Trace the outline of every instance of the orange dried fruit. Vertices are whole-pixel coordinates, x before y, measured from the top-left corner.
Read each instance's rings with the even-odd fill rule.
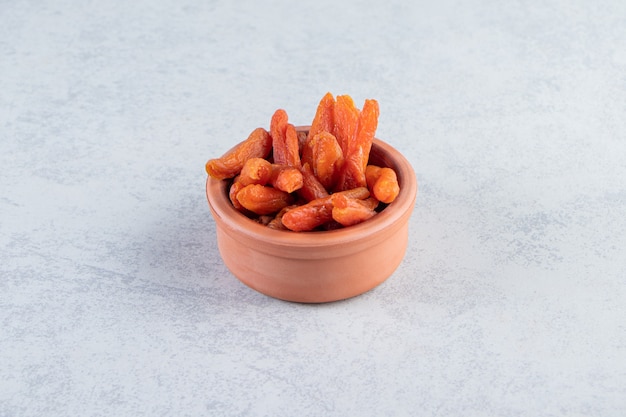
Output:
[[[319,103],[313,120],[307,136],[309,141],[319,133],[324,132],[328,132],[332,133],[334,131],[335,121],[334,109],[335,105],[335,100],[332,94],[328,91],[324,96]]]
[[[344,155],[344,160],[337,186],[337,190],[342,190],[366,186],[365,171],[378,122],[379,108],[377,100],[367,99],[358,117],[357,127],[354,136],[349,137],[345,144]]]
[[[284,165],[272,164],[271,175],[269,181],[271,185],[280,190],[291,193],[302,188],[304,181],[302,172],[297,168],[292,166]]]
[[[261,224],[274,228],[299,231],[312,230],[329,230],[358,223],[371,217],[380,209],[379,202],[388,203],[394,200],[400,192],[397,177],[392,168],[368,165],[370,153],[378,123],[379,109],[377,100],[366,99],[361,110],[357,108],[349,95],[334,96],[327,92],[319,103],[309,130],[297,129],[289,122],[286,110],[277,109],[271,117],[269,131],[262,128],[255,129],[247,139],[219,158],[209,160],[206,164],[206,171],[211,177],[222,180],[233,178],[228,196],[235,208]]]
[[[263,128],[257,128],[250,134],[246,140],[242,142],[219,158],[211,159],[205,165],[206,172],[212,177],[220,180],[234,177],[239,174],[245,163],[248,159],[257,157],[262,158],[267,158],[272,149],[272,139],[269,133]]]
[[[398,195],[399,195],[400,189],[395,171],[391,168],[387,167],[380,167],[373,165],[368,165],[366,168],[366,176],[367,186],[375,197],[380,201],[387,204],[393,202]]]
[[[231,185],[229,189],[229,198],[234,207],[239,211],[247,214],[248,212],[241,204],[237,199],[237,193],[246,186],[241,183],[236,178]]]
[[[301,168],[300,149],[298,135],[294,125],[292,124],[288,124],[286,130],[285,144],[286,152],[286,164],[293,167],[297,168]]]
[[[275,213],[279,211],[293,202],[293,197],[288,193],[272,187],[256,184],[252,184],[244,187],[236,194],[236,198],[244,208],[259,215],[265,215]]]
[[[302,152],[302,159],[303,163],[308,163],[315,175],[323,186],[328,190],[333,188],[339,177],[340,170],[343,163],[343,153],[334,135],[324,130],[308,140]]]
[[[296,129],[292,124],[288,123],[288,114],[282,109],[278,109],[271,118],[270,125],[270,134],[272,138],[272,146],[274,163],[284,165],[288,165],[300,168],[299,141]]]
[[[349,226],[360,223],[373,217],[376,213],[373,209],[368,207],[359,200],[347,197],[347,196],[341,193],[337,193],[332,196],[332,219],[344,226]]]
[[[298,195],[307,201],[311,201],[316,199],[325,197],[329,195],[328,192],[315,175],[311,167],[308,163],[304,163],[301,169],[301,171],[303,178],[303,184],[302,188],[298,191]]]
[[[357,131],[359,114],[359,110],[355,107],[353,99],[347,95],[337,96],[334,108],[334,126],[333,133],[341,148],[345,159],[348,152],[348,144],[353,141]]]
[[[237,179],[237,181],[243,185],[256,184],[264,185],[269,182],[272,174],[272,164],[264,158],[250,158],[245,163]]]
[[[305,204],[292,209],[288,211],[283,215],[282,220],[284,226],[293,231],[310,231],[332,220],[333,200],[336,195],[343,195],[349,198],[366,199],[370,194],[366,187],[360,187],[360,188],[344,191],[313,200]]]

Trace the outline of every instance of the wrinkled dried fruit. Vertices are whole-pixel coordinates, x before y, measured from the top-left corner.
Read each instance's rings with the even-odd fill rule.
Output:
[[[234,207],[238,210],[242,212],[246,213],[247,211],[236,198],[238,192],[245,187],[242,183],[238,182],[236,178],[231,185],[229,189],[229,198]]]
[[[272,187],[256,184],[252,184],[244,187],[236,194],[236,198],[243,207],[257,214],[262,215],[276,213],[293,202],[293,198],[290,194]]]
[[[370,153],[378,123],[379,109],[377,100],[367,99],[360,111],[349,94],[335,97],[330,93],[326,93],[319,103],[309,131],[297,130],[289,121],[285,110],[278,108],[271,117],[269,131],[262,128],[255,129],[246,140],[219,158],[209,160],[206,164],[206,171],[211,177],[222,180],[232,178],[228,195],[235,208],[254,220],[271,228],[282,230],[287,229],[296,231],[315,230],[332,230],[364,221],[385,207],[381,203],[391,203],[398,195],[400,190],[396,174],[391,168],[368,165]]]
[[[264,158],[252,158],[247,160],[242,169],[241,172],[237,178],[237,181],[243,185],[256,184],[264,185],[268,183],[272,174],[272,164]]]
[[[284,144],[286,129],[288,122],[288,115],[284,109],[277,109],[272,116],[270,122],[270,134],[272,138],[272,144],[274,148],[274,153],[276,153],[276,147],[280,147],[281,144]]]
[[[364,186],[356,189],[343,191],[324,197],[313,200],[305,204],[292,209],[288,211],[283,215],[282,220],[284,226],[293,231],[310,231],[332,220],[333,198],[338,195],[343,195],[349,198],[364,199],[369,197],[370,193]]]
[[[339,178],[340,169],[343,163],[343,153],[334,135],[324,130],[308,140],[304,147],[302,154],[302,161],[309,164],[320,183],[328,190],[332,189]]]
[[[344,155],[344,161],[336,189],[341,190],[349,189],[366,185],[365,171],[378,122],[379,110],[378,103],[374,100],[366,100],[363,108],[358,117],[358,123],[355,135],[345,144]]]
[[[300,167],[299,144],[298,136],[295,128],[292,124],[288,123],[288,117],[286,112],[279,108],[274,114],[270,123],[270,132],[272,139],[272,146],[274,163],[284,165],[289,165],[298,168]]]
[[[298,195],[308,202],[316,199],[325,197],[329,195],[327,191],[314,174],[312,169],[308,163],[304,163],[303,168],[302,166],[301,171],[303,178],[303,184],[302,188],[298,191]]]
[[[378,124],[379,112],[379,105],[377,101],[372,99],[366,99],[359,116],[356,138],[354,145],[355,150],[353,150],[351,146],[349,152],[359,156],[362,164],[362,170],[364,171],[368,161],[371,148]]]
[[[332,133],[334,131],[335,121],[334,111],[335,101],[332,94],[328,91],[323,97],[318,105],[315,115],[308,133],[308,141],[314,137],[319,133],[324,132]]]
[[[300,152],[299,141],[297,132],[294,125],[288,123],[286,130],[285,146],[286,148],[286,164],[293,167],[297,168],[301,168]]]
[[[395,171],[391,168],[387,167],[380,167],[372,165],[368,165],[366,168],[366,176],[367,186],[375,197],[380,201],[387,204],[393,202],[400,192],[400,189]]]
[[[271,164],[272,169],[269,181],[271,185],[280,190],[291,193],[300,189],[303,187],[303,176],[301,171],[297,168],[292,166],[285,165]]]
[[[212,177],[220,180],[234,177],[239,174],[246,161],[251,158],[267,158],[272,148],[272,139],[269,133],[263,128],[256,128],[249,136],[246,140],[242,142],[219,158],[209,160],[205,166],[206,172]]]
[[[332,219],[344,226],[349,226],[360,223],[373,217],[376,213],[373,209],[369,208],[358,200],[353,198],[349,198],[341,193],[335,193],[332,198]]]
[[[351,97],[347,95],[341,95],[336,97],[336,102],[334,108],[334,121],[335,123],[333,133],[343,152],[344,158],[347,156],[349,143],[354,140],[357,130],[358,125],[359,111],[355,106]]]
[[[295,208],[288,211],[283,215],[282,220],[283,225],[290,230],[299,232],[304,231],[310,231],[328,222],[332,219],[332,204],[330,199],[317,199],[306,204]]]
[[[365,174],[366,176],[366,182],[368,189],[372,190],[374,186],[380,175],[380,171],[381,167],[379,166],[373,165],[371,164],[366,166]]]

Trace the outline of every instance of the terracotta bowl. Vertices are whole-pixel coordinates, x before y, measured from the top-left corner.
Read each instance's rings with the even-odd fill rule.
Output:
[[[216,223],[216,232],[219,251],[226,266],[239,280],[256,291],[272,297],[293,302],[312,303],[330,302],[357,296],[375,287],[392,275],[404,257],[408,241],[408,223],[414,206],[417,193],[417,181],[410,163],[395,149],[379,139],[375,139],[370,154],[370,163],[393,168],[397,174],[401,192],[395,200],[374,217],[362,223],[341,229],[329,231],[299,232],[274,230],[255,222],[233,208],[228,197],[229,181],[207,178],[206,189],[209,206]],[[309,127],[300,127],[301,131]]]

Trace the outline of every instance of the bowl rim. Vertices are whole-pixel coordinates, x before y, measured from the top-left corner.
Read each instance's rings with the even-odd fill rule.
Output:
[[[228,180],[218,180],[208,176],[206,183],[206,194],[213,216],[222,220],[222,225],[238,236],[247,238],[253,241],[261,241],[268,245],[296,250],[309,248],[326,247],[330,245],[339,247],[359,240],[367,236],[378,235],[387,235],[394,232],[402,223],[403,218],[410,216],[417,197],[417,181],[414,170],[408,160],[397,150],[382,140],[374,138],[372,145],[372,152],[380,154],[387,164],[394,165],[400,184],[400,192],[396,199],[375,216],[364,222],[340,229],[325,231],[313,231],[299,232],[280,230],[275,230],[256,222],[234,208],[228,197]],[[297,126],[298,131],[308,131],[309,126]],[[238,227],[241,221],[246,222],[246,227]]]

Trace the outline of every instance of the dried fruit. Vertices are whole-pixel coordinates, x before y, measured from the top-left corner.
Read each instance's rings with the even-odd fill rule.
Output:
[[[363,108],[359,114],[357,128],[354,136],[348,139],[344,151],[344,160],[337,186],[337,190],[342,190],[349,189],[366,185],[365,171],[378,122],[379,110],[378,103],[374,100],[366,100]]]
[[[398,183],[397,176],[394,170],[388,167],[380,167],[373,165],[368,165],[366,168],[366,179],[368,187],[376,198],[380,201],[387,204],[393,202],[400,192],[400,188]]]
[[[333,200],[338,195],[342,195],[349,198],[362,199],[368,198],[370,194],[366,187],[361,187],[354,189],[340,192],[310,201],[306,204],[299,206],[288,211],[283,215],[282,220],[284,226],[293,231],[310,231],[332,220]]]
[[[243,207],[259,215],[265,215],[275,213],[293,202],[293,197],[288,193],[272,187],[256,184],[252,184],[244,187],[236,194],[236,198]]]
[[[335,117],[334,113],[335,101],[332,94],[328,91],[321,100],[317,108],[316,113],[310,127],[307,138],[309,140],[316,136],[318,133],[325,132],[333,133],[335,125]]]
[[[293,167],[297,168],[301,168],[300,150],[299,141],[298,135],[294,125],[288,124],[286,131],[287,164]]]
[[[340,170],[343,163],[343,153],[334,135],[324,130],[308,140],[302,152],[302,159],[303,163],[308,163],[319,182],[328,190],[333,189],[339,177]]]
[[[360,223],[373,217],[377,212],[364,204],[359,200],[352,198],[350,198],[341,193],[335,193],[332,198],[332,219],[344,226],[349,226]]]
[[[335,123],[333,133],[343,152],[344,158],[348,155],[348,147],[350,143],[354,141],[358,125],[359,111],[355,106],[351,97],[347,95],[341,95],[336,97],[336,102],[334,108],[334,119]]]
[[[251,158],[266,158],[272,149],[272,139],[269,133],[263,128],[256,128],[249,136],[246,140],[242,142],[219,158],[209,160],[205,166],[207,173],[212,177],[218,179],[223,179],[232,178],[239,174],[246,161]]]
[[[380,202],[387,204],[395,200],[400,190],[396,173],[392,168],[369,165],[369,156],[378,124],[379,110],[378,101],[370,99],[366,100],[361,110],[356,107],[352,98],[347,95],[340,95],[335,98],[328,92],[320,101],[310,128],[308,132],[296,129],[289,121],[286,111],[280,108],[271,116],[269,132],[262,128],[255,129],[247,139],[219,158],[209,160],[206,164],[207,173],[214,178],[222,180],[233,178],[228,194],[234,208],[262,224],[274,229],[299,231],[314,230],[330,230],[355,224],[369,219],[384,207]]]
[[[236,178],[231,185],[229,189],[229,198],[234,207],[238,210],[245,213],[249,213],[248,212],[241,204],[237,199],[237,193],[246,186],[241,183]]]
[[[236,181],[243,185],[256,184],[264,185],[269,182],[272,174],[272,164],[264,158],[251,158],[246,161]]]
[[[303,184],[302,188],[298,191],[298,195],[307,201],[310,201],[328,196],[329,194],[325,187],[321,183],[315,175],[312,169],[308,163],[304,163],[303,168],[302,166],[301,171],[303,178]]]
[[[272,139],[272,144],[274,163],[284,165],[289,165],[298,168],[300,167],[299,142],[298,136],[295,128],[292,124],[288,123],[288,117],[286,112],[279,108],[274,114],[270,123],[270,132]]]
[[[271,185],[280,190],[291,193],[300,189],[303,187],[303,175],[299,169],[292,166],[285,165],[271,164],[271,175],[269,181]]]

